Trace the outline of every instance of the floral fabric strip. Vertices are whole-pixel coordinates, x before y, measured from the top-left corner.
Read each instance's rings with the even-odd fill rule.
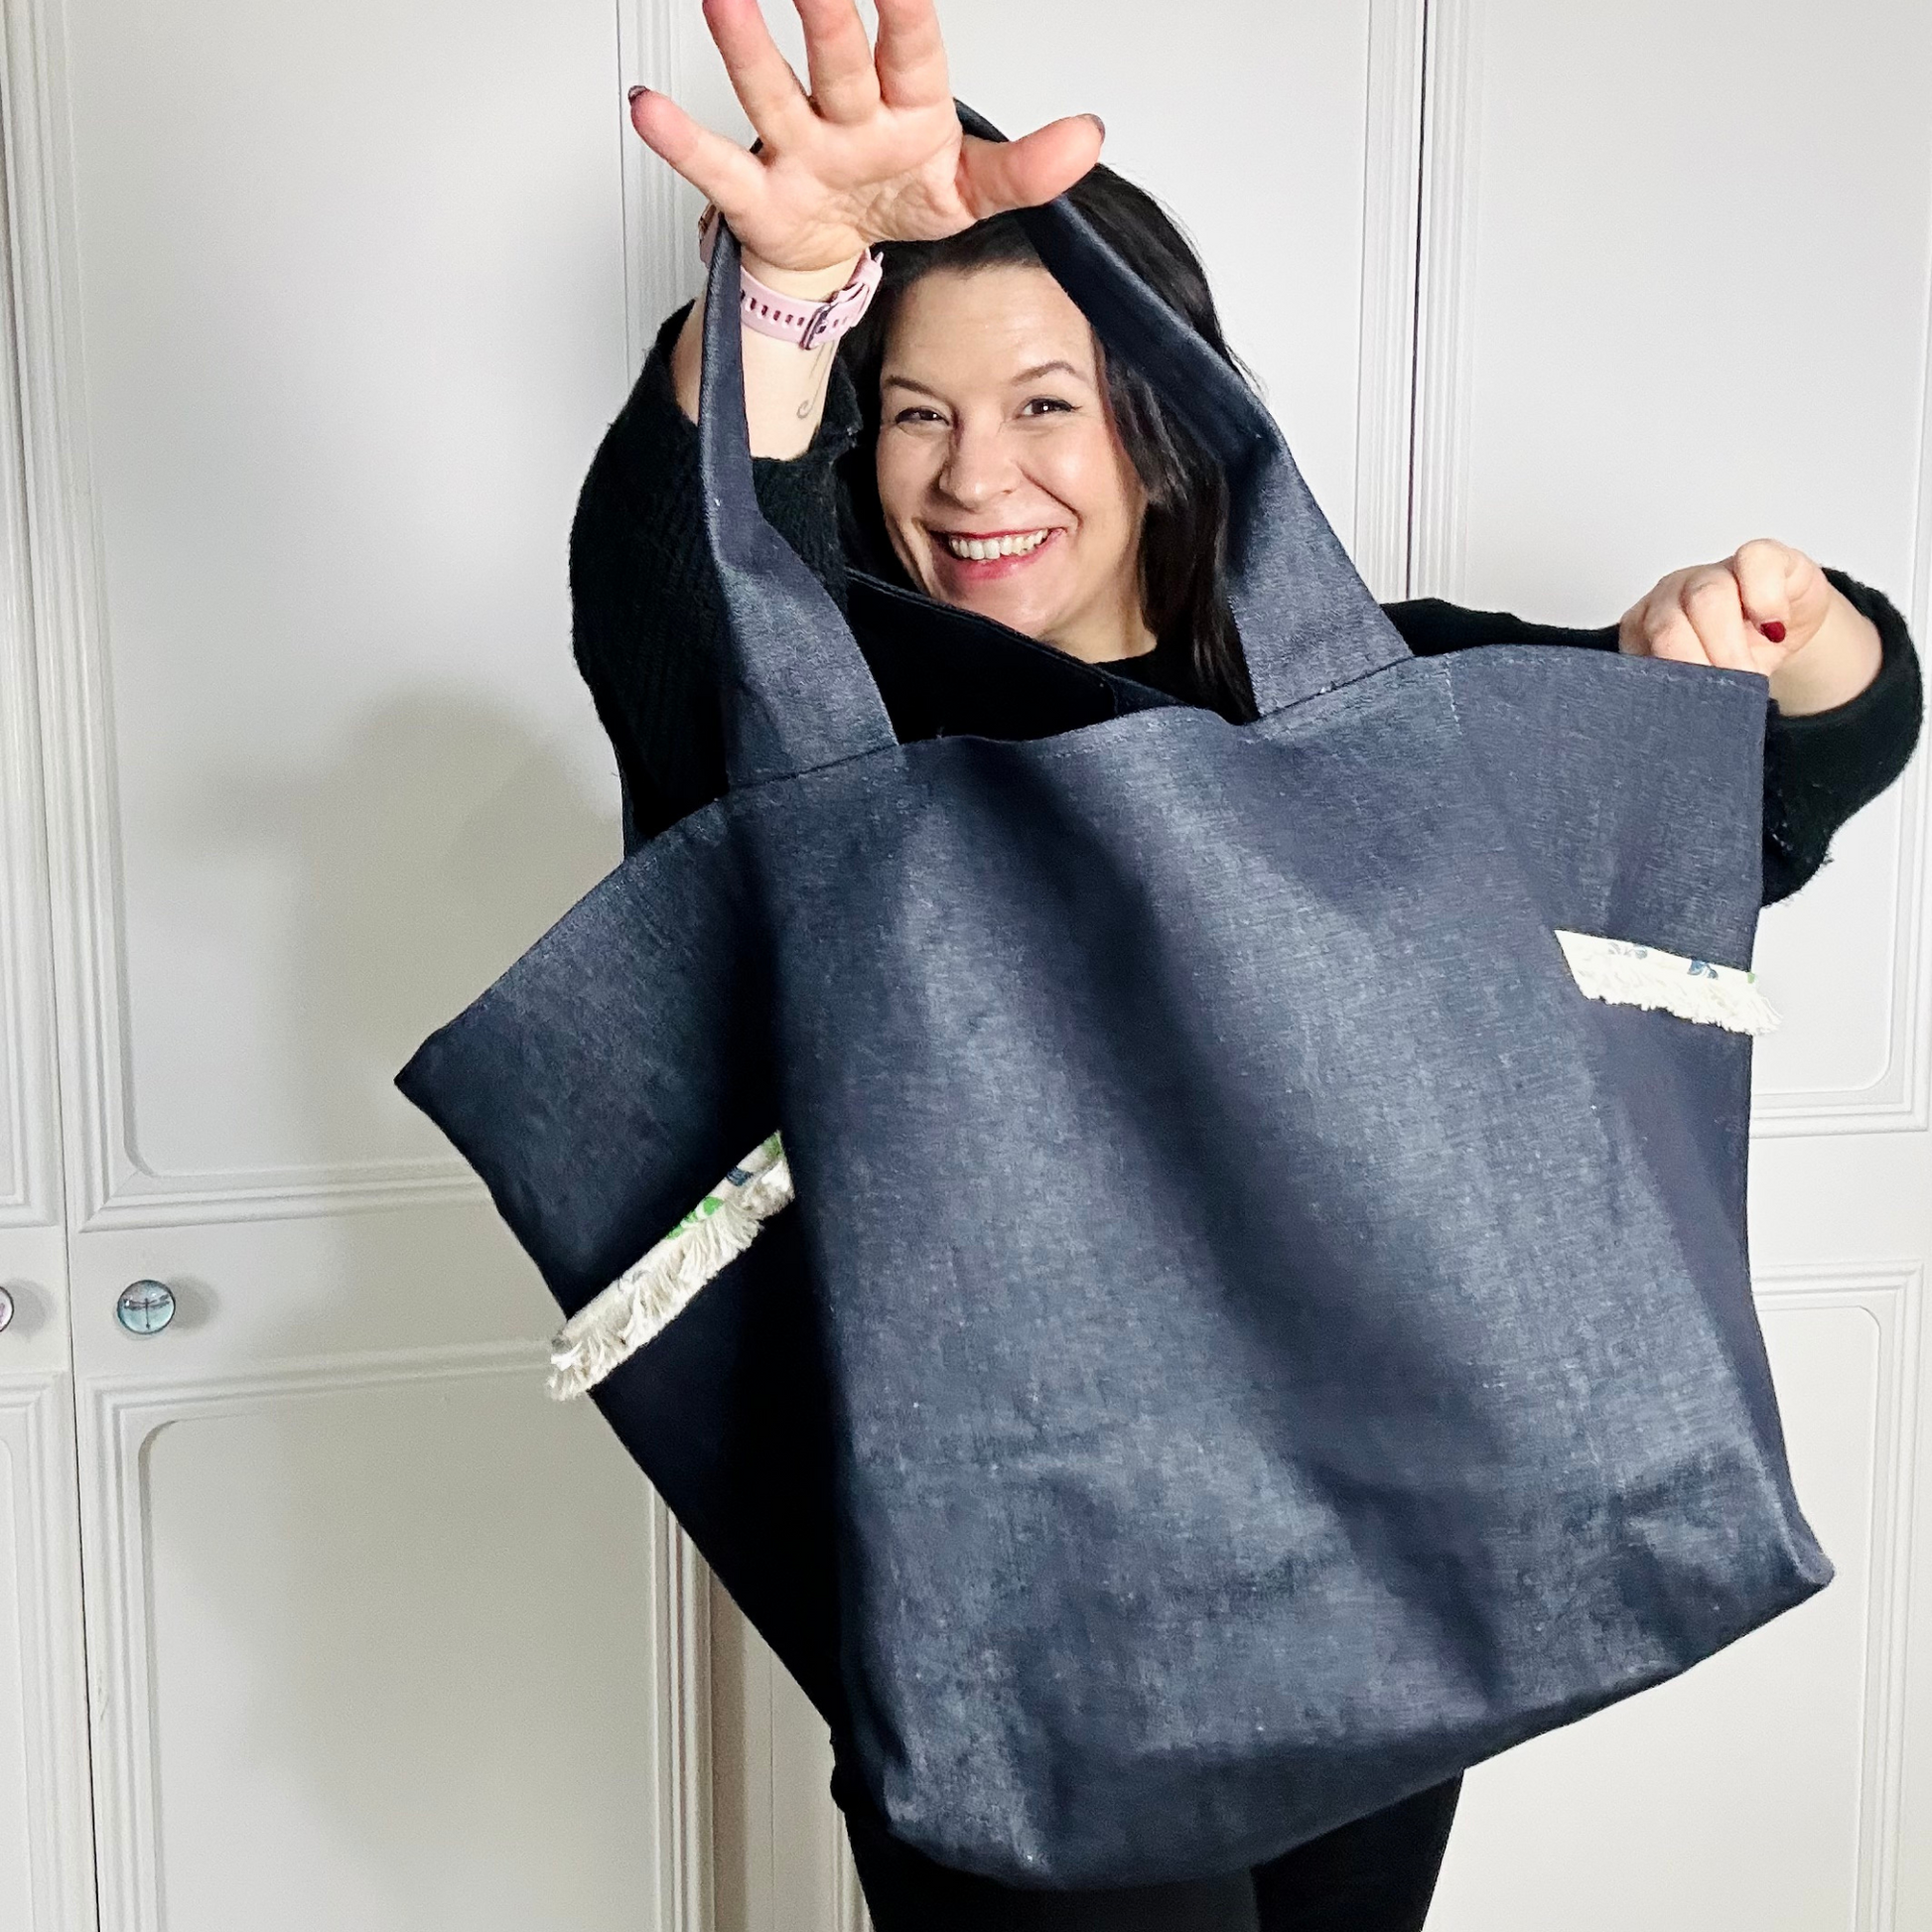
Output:
[[[773,1134],[737,1167],[636,1263],[569,1319],[553,1340],[549,1392],[556,1400],[568,1400],[594,1387],[667,1326],[711,1280],[750,1246],[765,1221],[793,1199],[792,1183],[779,1137]]]
[[[1628,941],[1559,929],[1555,933],[1579,987],[1587,997],[1604,1002],[1666,1012],[1695,1023],[1715,1025],[1742,1034],[1761,1035],[1776,1030],[1781,1020],[1758,987],[1756,973],[1680,955]]]

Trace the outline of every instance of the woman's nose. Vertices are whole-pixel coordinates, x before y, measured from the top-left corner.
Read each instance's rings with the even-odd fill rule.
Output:
[[[938,479],[938,487],[947,497],[964,508],[976,508],[996,499],[1013,487],[1014,467],[996,430],[967,426],[957,430],[951,442],[948,457]]]

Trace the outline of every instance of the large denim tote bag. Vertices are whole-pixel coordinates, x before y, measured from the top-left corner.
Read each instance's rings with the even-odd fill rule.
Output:
[[[1105,341],[1152,380],[1225,466],[1233,500],[1230,587],[1261,715],[1251,726],[1162,702],[1045,738],[899,740],[841,613],[757,510],[745,429],[733,239],[721,234],[712,269],[702,424],[707,525],[733,632],[724,696],[731,791],[635,852],[472,1007],[424,1044],[400,1080],[475,1166],[567,1312],[609,1294],[745,1153],[779,1128],[797,1201],[597,1392],[622,1438],[815,1697],[890,1829],[939,1862],[1015,1883],[1078,1888],[1186,1878],[1247,1866],[1686,1668],[1819,1589],[1831,1574],[1796,1505],[1749,1283],[1744,1208],[1766,684],[1752,675],[1579,650],[1500,646],[1415,660],[1358,578],[1254,395],[1069,208],[1025,217],[1041,256]],[[727,1191],[753,1190],[775,1170],[747,1161]]]

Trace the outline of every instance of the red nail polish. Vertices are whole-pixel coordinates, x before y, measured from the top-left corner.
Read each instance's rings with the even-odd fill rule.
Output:
[[[1786,626],[1782,621],[1773,621],[1762,623],[1759,627],[1766,639],[1774,644],[1782,643],[1786,635]]]

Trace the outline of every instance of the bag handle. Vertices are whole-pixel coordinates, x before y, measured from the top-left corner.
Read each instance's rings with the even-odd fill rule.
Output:
[[[1309,489],[1274,420],[1238,372],[1145,283],[1064,197],[1018,214],[1046,267],[1088,318],[1105,345],[1142,373],[1223,466],[1229,483],[1228,590],[1260,715],[1267,716],[1411,656],[1407,644],[1374,600]],[[740,247],[721,220],[708,283],[700,436],[706,522],[733,641],[724,689],[728,768],[733,786],[805,771],[896,743],[882,700],[837,606],[757,508],[746,424],[738,301]],[[961,126],[980,139],[1006,138],[961,103]]]
[[[820,582],[763,517],[756,496],[745,396],[739,294],[741,252],[737,238],[722,217],[717,226],[707,288],[700,394],[700,472],[706,532],[722,595],[728,637],[721,692],[728,780],[733,789],[803,772],[897,744],[887,710],[843,616]]]

